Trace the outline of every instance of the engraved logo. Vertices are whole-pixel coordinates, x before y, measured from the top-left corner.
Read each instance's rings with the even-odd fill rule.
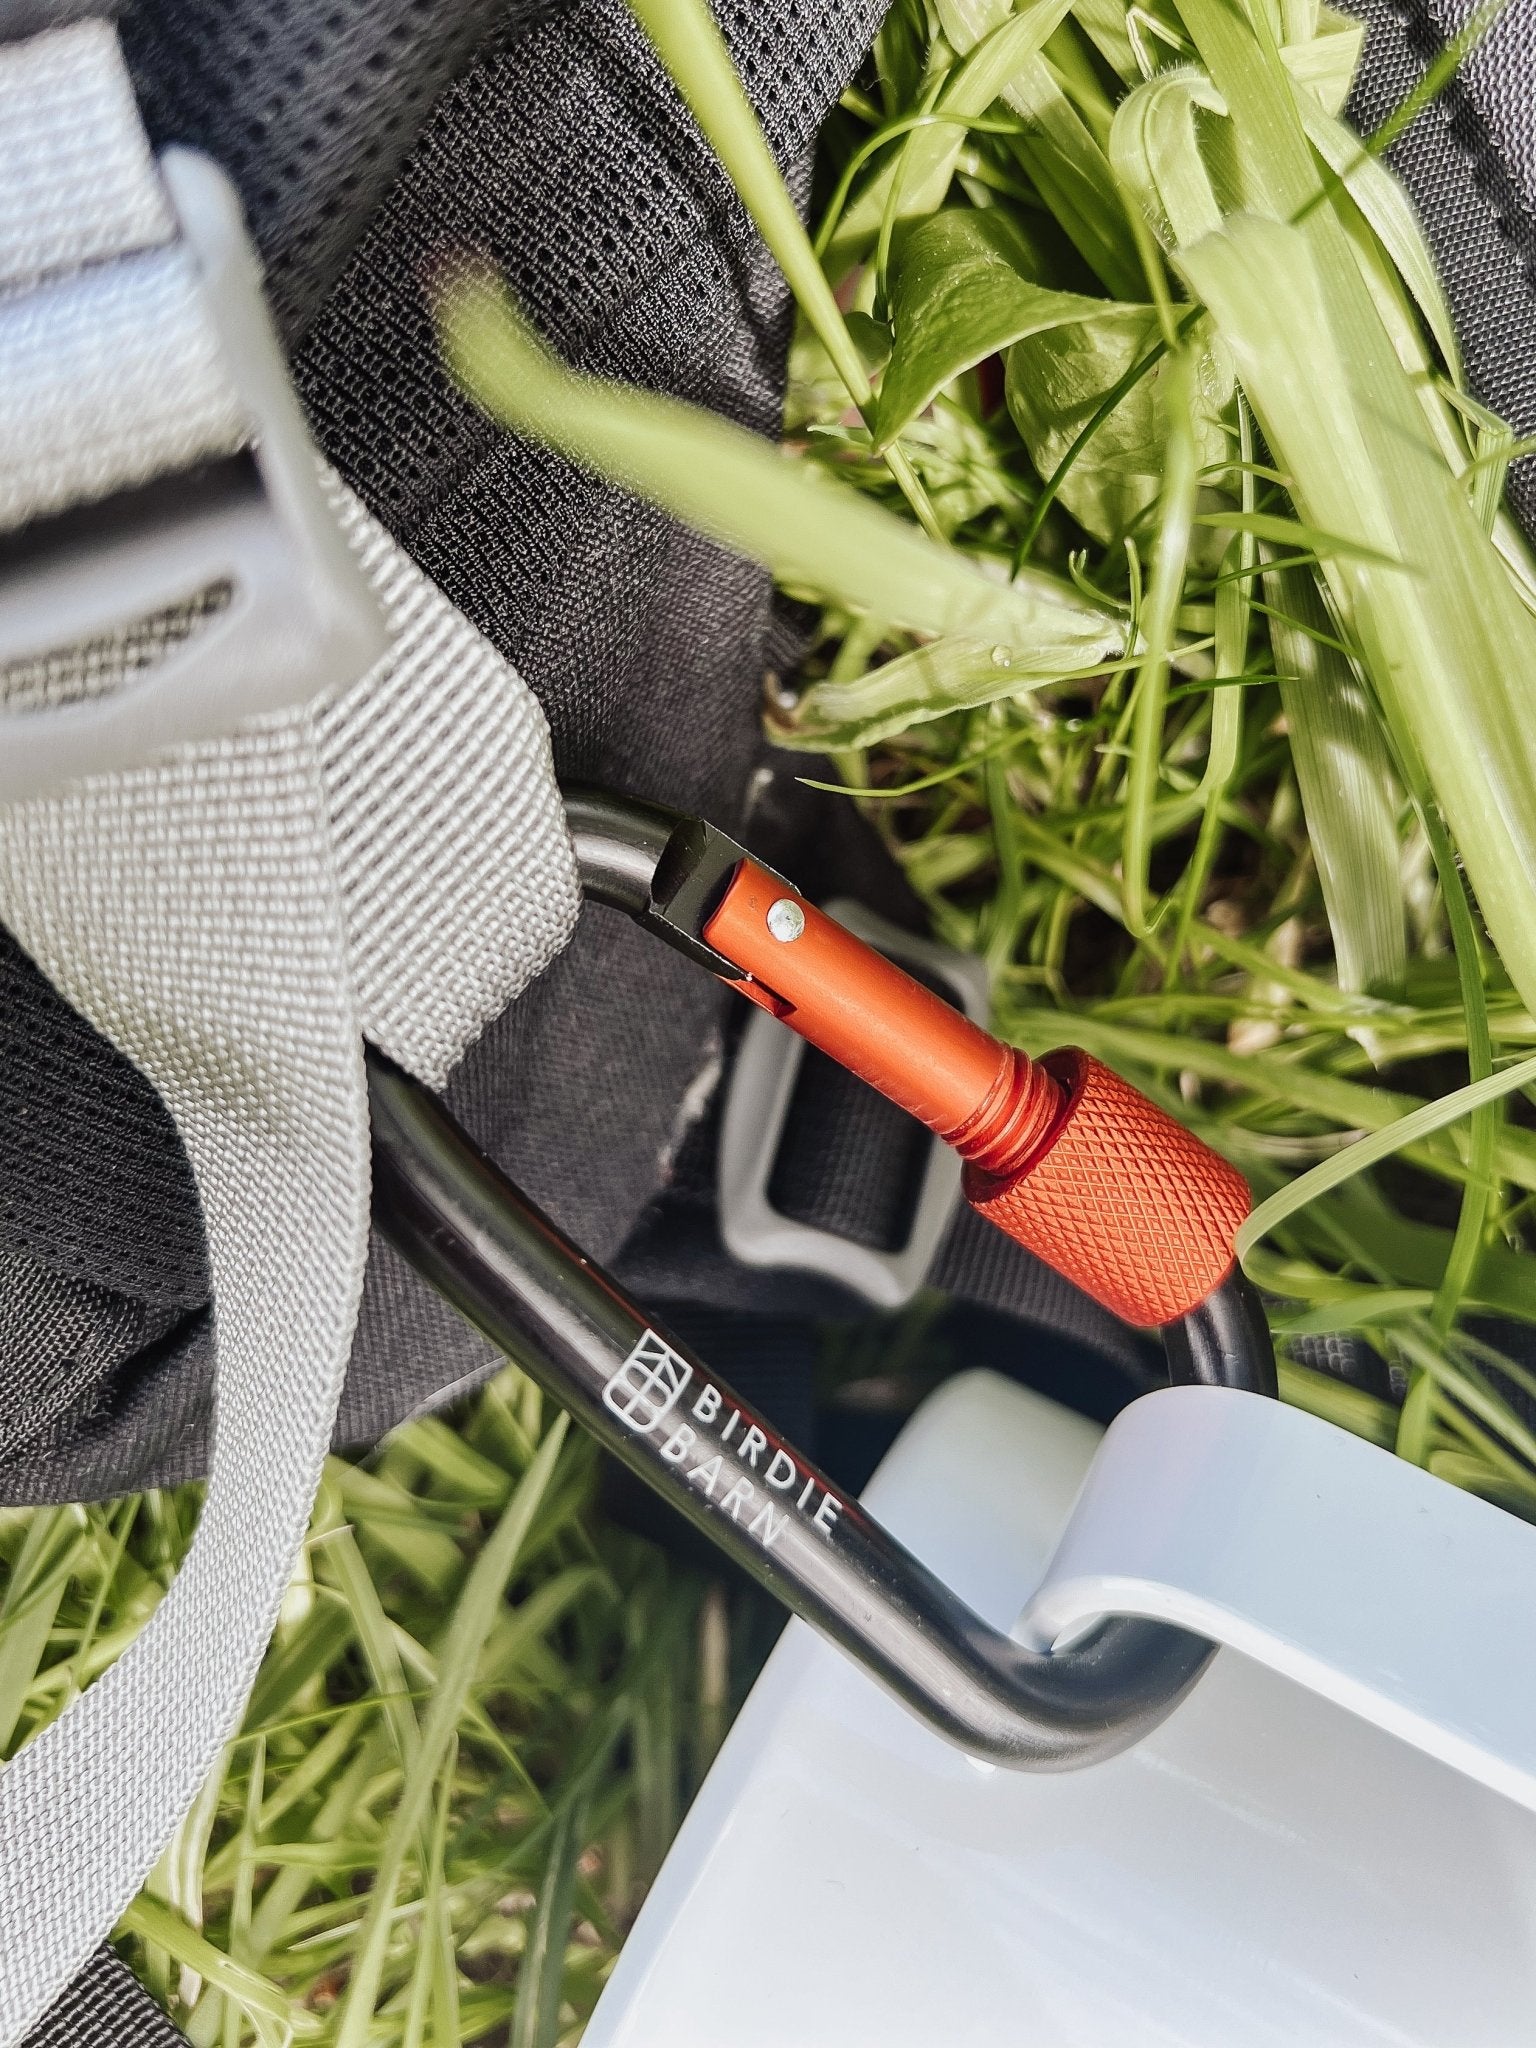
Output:
[[[649,1435],[674,1407],[692,1378],[692,1367],[653,1332],[646,1331],[604,1389],[603,1403],[636,1434]]]

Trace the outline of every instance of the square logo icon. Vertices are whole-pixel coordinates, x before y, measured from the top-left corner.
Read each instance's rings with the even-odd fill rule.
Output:
[[[676,1405],[692,1376],[692,1367],[652,1331],[646,1331],[604,1389],[603,1403],[636,1434],[649,1434]]]

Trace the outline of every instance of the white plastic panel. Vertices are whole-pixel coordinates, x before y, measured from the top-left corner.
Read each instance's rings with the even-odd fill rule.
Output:
[[[1043,1646],[1107,1612],[1169,1619],[1236,1647],[1527,1806],[1536,1808],[1536,1528],[1315,1417],[1235,1391],[1203,1386],[1165,1389],[1133,1404],[1110,1428],[1020,1632]]]
[[[1140,1748],[1092,1771],[1041,1778],[985,1769],[949,1749],[800,1624],[792,1624],[737,1723],[646,1905],[586,2038],[589,2048],[1076,2048],[1526,2048],[1536,2027],[1536,1816],[1316,1694],[1228,1650],[1169,1722]],[[991,1621],[1008,1626],[1038,1582],[1099,1439],[1092,1425],[989,1375],[950,1383],[911,1424],[865,1496],[870,1507]]]

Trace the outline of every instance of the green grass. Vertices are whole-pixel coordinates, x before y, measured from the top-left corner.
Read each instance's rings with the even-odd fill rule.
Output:
[[[546,2048],[579,2035],[631,1919],[725,1726],[731,1679],[726,1596],[603,1521],[596,1498],[597,1453],[509,1369],[456,1418],[413,1422],[361,1463],[331,1461],[304,1556],[239,1736],[122,1927],[124,1954],[199,2048],[285,2041],[432,2048],[491,2037],[521,2048]],[[179,1565],[200,1500],[190,1488],[101,1505],[0,1514],[0,1737],[7,1752],[57,1713],[135,1634]]]

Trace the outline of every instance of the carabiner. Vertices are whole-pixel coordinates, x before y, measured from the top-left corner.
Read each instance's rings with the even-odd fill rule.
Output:
[[[370,1049],[368,1058],[374,1153],[373,1214],[383,1234],[440,1293],[754,1578],[834,1642],[940,1734],[974,1756],[1021,1769],[1057,1770],[1095,1763],[1128,1747],[1164,1719],[1198,1677],[1215,1646],[1167,1624],[1115,1616],[1067,1647],[1038,1653],[987,1625],[698,1359],[663,1333],[480,1153],[430,1092]],[[568,795],[568,814],[585,888],[769,1007],[795,1007],[744,964],[718,913],[741,877],[767,877],[774,903],[803,901],[742,848],[698,820],[597,792]],[[1163,1329],[1172,1377],[1275,1392],[1274,1362],[1262,1309],[1230,1259],[1211,1291]],[[871,978],[852,1007],[891,986],[871,962],[858,962]],[[996,1130],[1020,1129],[1020,1119],[1000,1116]],[[984,1048],[966,1042],[979,1075]],[[799,1024],[817,1007],[801,1002]]]

